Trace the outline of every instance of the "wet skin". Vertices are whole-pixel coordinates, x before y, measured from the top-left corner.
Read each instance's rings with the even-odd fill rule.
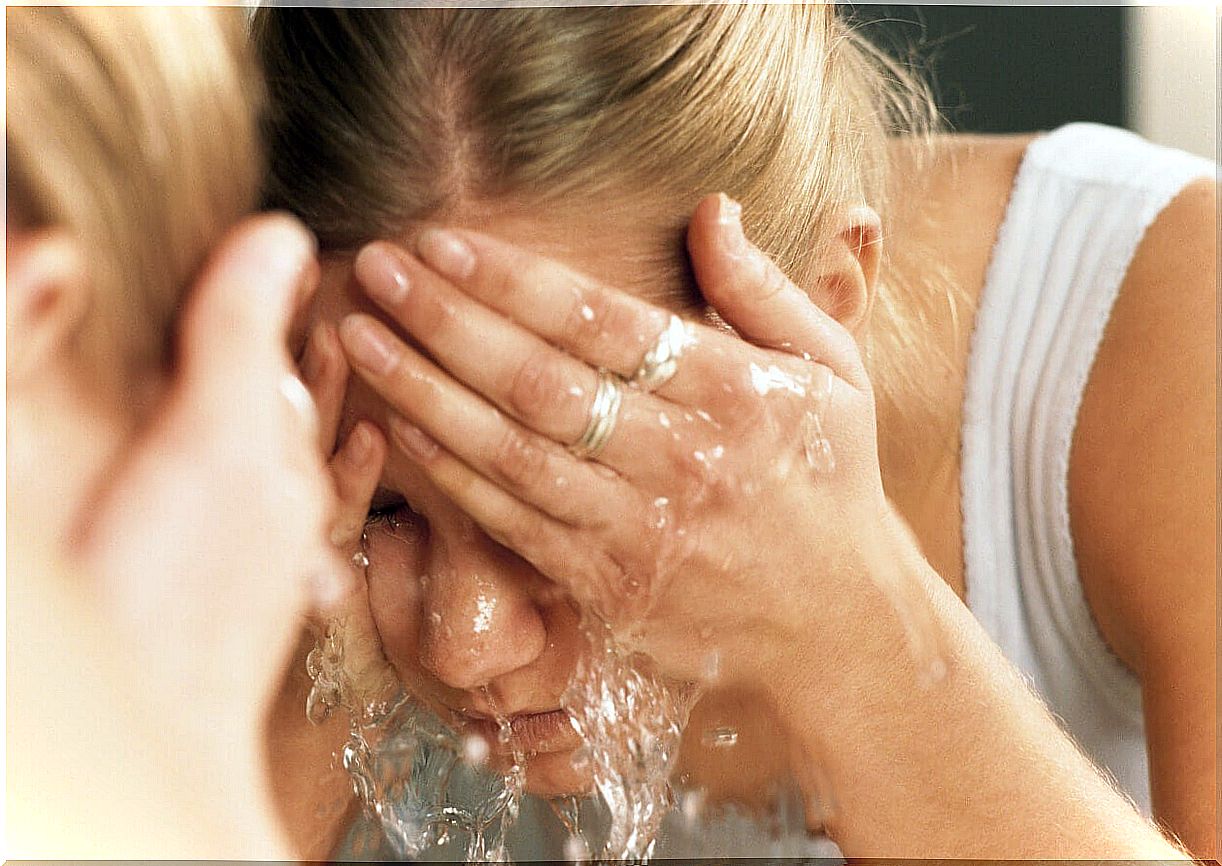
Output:
[[[571,597],[512,551],[492,540],[457,506],[433,486],[414,463],[392,448],[371,507],[372,517],[367,534],[369,598],[374,622],[387,658],[406,687],[454,727],[486,737],[490,747],[489,765],[495,770],[507,767],[509,749],[498,741],[491,720],[501,715],[513,719],[516,747],[527,753],[527,788],[533,793],[550,796],[587,790],[589,776],[572,768],[572,753],[581,743],[560,709],[560,699],[587,641],[579,628],[580,615]],[[650,268],[625,275],[622,254],[610,255],[608,246],[579,249],[555,239],[572,235],[572,222],[551,226],[514,217],[498,218],[488,215],[454,223],[492,233],[603,279],[618,278],[620,284],[650,285]],[[354,276],[350,258],[324,261],[323,280],[313,308],[314,319],[338,323],[348,312],[365,312],[389,322]],[[363,417],[385,428],[392,410],[365,382],[355,376],[350,381],[340,439]],[[682,299],[691,288],[675,285],[669,294]]]
[[[557,708],[585,642],[572,597],[515,553],[492,539],[424,476],[414,461],[392,447],[374,500],[367,547],[370,608],[387,657],[403,684],[454,726],[486,737],[492,750],[491,766],[502,769],[509,759],[489,720],[501,714],[514,720],[514,746],[527,753],[527,787],[532,793],[557,795],[587,790],[588,778],[572,768],[572,754],[579,741]],[[487,216],[451,224],[473,227],[558,261],[607,284],[637,289],[632,293],[691,316],[693,286],[675,280],[666,286],[642,238],[623,237],[616,243],[576,245],[573,221],[557,227],[515,217]],[[733,724],[743,731],[738,748],[710,753],[692,737],[685,743],[683,768],[717,790],[740,801],[763,803],[772,779],[781,774],[781,759],[775,747],[777,728],[758,703],[738,691],[709,694],[692,716],[695,725]],[[354,275],[351,260],[327,261],[314,312],[316,319],[338,322],[351,311],[365,312],[389,323]],[[347,397],[344,430],[363,417],[386,429],[393,411],[362,379],[353,376]],[[635,242],[642,251],[638,256],[623,254]],[[642,354],[651,337],[641,334],[639,350]]]

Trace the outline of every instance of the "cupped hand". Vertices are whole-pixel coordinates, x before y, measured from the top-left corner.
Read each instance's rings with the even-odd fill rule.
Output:
[[[371,316],[352,315],[340,325],[341,338],[357,372],[398,411],[389,424],[390,440],[490,534],[595,610],[672,676],[699,680],[714,662],[722,679],[759,679],[805,653],[818,652],[821,631],[860,621],[877,607],[859,602],[880,588],[871,578],[880,547],[897,537],[879,475],[872,391],[854,339],[743,237],[736,204],[711,196],[698,207],[689,230],[689,249],[703,295],[734,330],[691,320],[675,324],[668,312],[530,252],[473,231],[429,229],[420,234],[415,255],[385,242],[368,246],[356,260],[356,276],[419,351]],[[664,331],[681,350],[672,376],[649,387],[624,386],[614,428],[599,453],[583,459],[571,446],[587,437],[603,371],[631,381]]]
[[[169,719],[178,717],[198,739],[232,737],[229,749],[240,750],[239,738],[257,738],[259,720],[279,680],[300,627],[300,613],[341,596],[352,577],[326,541],[333,497],[316,450],[317,416],[307,391],[295,374],[286,339],[290,318],[314,289],[318,271],[312,238],[295,220],[271,215],[252,218],[233,231],[212,257],[189,296],[180,323],[178,353],[164,399],[78,523],[74,553],[115,633],[140,672],[140,681]]]

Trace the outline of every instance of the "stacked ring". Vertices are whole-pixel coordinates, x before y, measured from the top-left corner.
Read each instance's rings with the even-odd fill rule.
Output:
[[[578,458],[593,459],[606,447],[614,431],[623,397],[621,387],[622,379],[604,369],[599,369],[599,381],[591,407],[589,421],[580,438],[568,448]]]

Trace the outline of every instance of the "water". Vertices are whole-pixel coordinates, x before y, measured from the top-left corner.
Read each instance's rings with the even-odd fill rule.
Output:
[[[619,644],[607,626],[589,616],[583,625],[591,650],[583,656],[561,702],[585,745],[581,760],[588,762],[595,790],[608,815],[609,827],[599,858],[617,860],[642,860],[651,858],[663,820],[674,804],[669,780],[677,757],[690,703],[680,691],[662,681]]]
[[[525,782],[525,756],[513,746],[514,736],[509,719],[498,715],[498,741],[509,748],[514,760],[503,775],[480,773],[477,796],[451,797],[451,782],[457,773],[485,763],[489,748],[482,738],[456,733],[401,691],[381,704],[354,700],[357,692],[346,678],[343,630],[331,627],[307,658],[307,669],[314,682],[306,712],[316,723],[338,709],[350,714],[350,734],[340,756],[356,796],[398,857],[413,860],[444,845],[461,844],[468,863],[510,863],[508,836],[519,817]],[[644,860],[651,856],[664,819],[675,804],[669,782],[691,700],[682,689],[672,688],[640,665],[642,661],[618,646],[606,625],[591,617],[584,625],[592,651],[582,659],[562,703],[586,744],[574,758],[590,768],[605,827],[602,841],[593,840],[581,823],[578,801],[570,797],[550,804],[566,830],[565,857],[576,863],[593,859]],[[495,712],[490,693],[484,695]]]

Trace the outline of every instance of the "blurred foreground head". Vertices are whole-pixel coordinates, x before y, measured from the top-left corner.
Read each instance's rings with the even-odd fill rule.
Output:
[[[7,9],[6,45],[7,247],[6,291],[9,502],[48,538],[66,521],[157,395],[172,351],[172,326],[185,289],[223,233],[254,206],[263,164],[257,129],[262,89],[245,45],[243,10],[210,8],[34,8]]]
[[[71,351],[80,371],[108,394],[134,385],[165,363],[172,320],[184,287],[223,232],[252,208],[263,166],[257,133],[258,81],[244,43],[243,10],[213,8],[34,8],[9,8],[6,27],[7,217],[9,260],[9,380],[49,361],[47,351]],[[55,243],[38,255],[58,260],[55,277],[14,295],[12,278],[39,243]]]

